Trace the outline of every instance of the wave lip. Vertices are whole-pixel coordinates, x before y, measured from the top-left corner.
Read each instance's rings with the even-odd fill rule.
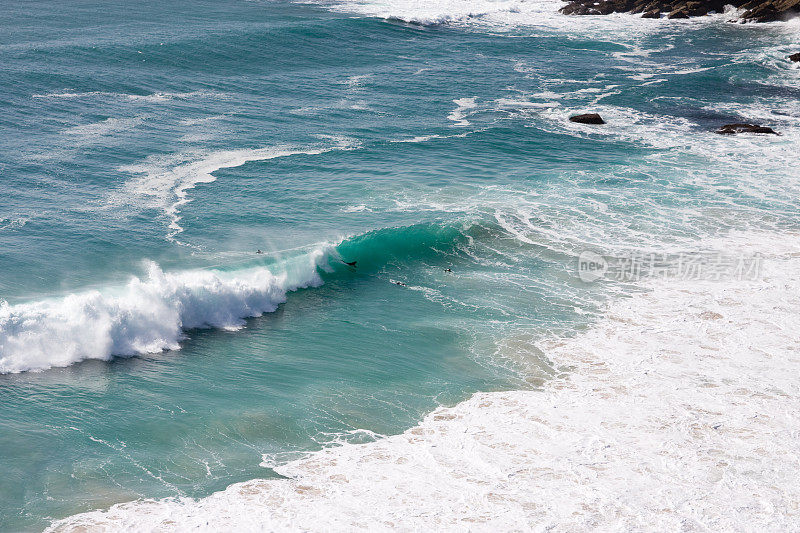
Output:
[[[135,277],[121,290],[94,291],[70,295],[64,298],[11,306],[4,302],[0,303],[0,374],[20,372],[66,366],[87,359],[109,360],[112,356],[130,356],[179,349],[186,330],[196,328],[214,328],[237,329],[244,325],[244,319],[273,311],[286,300],[287,292],[323,284],[317,268],[327,268],[328,249],[324,247],[281,264],[282,270],[277,273],[262,267],[231,273],[208,271],[163,272],[155,263],[149,263],[146,278]]]

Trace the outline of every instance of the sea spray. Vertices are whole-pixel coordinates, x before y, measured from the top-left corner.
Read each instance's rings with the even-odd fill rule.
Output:
[[[108,360],[114,356],[131,356],[179,349],[187,330],[198,328],[238,329],[244,326],[246,319],[275,311],[286,299],[286,294],[297,289],[320,286],[323,282],[320,271],[335,272],[345,269],[343,261],[356,261],[357,272],[371,273],[392,260],[417,260],[438,255],[440,250],[451,250],[469,240],[469,233],[479,227],[468,223],[439,224],[429,223],[373,231],[343,239],[337,245],[321,244],[308,251],[265,266],[223,269],[164,272],[155,262],[146,262],[145,277],[133,277],[125,287],[80,292],[61,298],[11,305],[4,302],[0,308],[0,374],[20,372],[66,366],[87,359]]]
[[[96,290],[55,299],[12,306],[4,302],[0,308],[0,373],[11,373],[65,366],[87,359],[107,360],[114,356],[128,356],[178,349],[186,331],[195,328],[239,329],[243,326],[246,318],[255,317],[274,310],[285,301],[287,292],[323,284],[317,268],[326,268],[329,249],[319,248],[306,255],[281,263],[272,269],[261,267],[230,273],[200,270],[168,273],[152,262],[147,263],[147,275],[143,278],[133,277],[123,289]]]

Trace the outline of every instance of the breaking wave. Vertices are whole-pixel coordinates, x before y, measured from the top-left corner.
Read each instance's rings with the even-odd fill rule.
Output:
[[[466,238],[460,225],[444,225],[433,223],[377,230],[345,239],[336,245],[321,244],[308,251],[270,265],[233,270],[196,270],[165,273],[156,263],[148,262],[145,276],[132,278],[126,286],[73,294],[60,298],[13,305],[0,301],[0,374],[24,372],[65,366],[88,359],[108,360],[115,356],[132,356],[179,349],[187,330],[198,328],[238,329],[244,326],[246,319],[274,311],[285,301],[289,292],[323,285],[323,275],[332,275],[345,269],[341,259],[357,260],[359,272],[370,272],[391,260],[401,260],[412,255],[418,258],[456,245]]]
[[[237,329],[244,325],[244,319],[274,311],[286,298],[287,292],[322,284],[318,269],[325,266],[326,250],[319,249],[303,257],[282,264],[280,269],[255,268],[230,274],[212,271],[163,272],[156,263],[148,263],[147,276],[132,278],[125,288],[73,294],[63,298],[16,305],[0,304],[0,373],[12,373],[66,366],[87,359],[107,360],[114,356],[129,356],[178,349],[186,330],[196,328],[214,328]]]

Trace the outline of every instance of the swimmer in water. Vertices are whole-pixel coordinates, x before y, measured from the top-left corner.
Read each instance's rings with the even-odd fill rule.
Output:
[[[257,254],[262,254],[265,252],[262,252],[259,248],[256,253]]]

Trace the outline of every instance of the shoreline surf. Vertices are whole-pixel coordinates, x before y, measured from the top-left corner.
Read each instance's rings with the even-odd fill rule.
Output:
[[[765,254],[758,279],[699,280],[657,279],[642,281],[641,292],[611,301],[601,320],[572,339],[550,339],[535,346],[554,364],[558,374],[537,390],[481,393],[453,407],[440,407],[407,432],[368,443],[331,447],[273,468],[288,479],[247,481],[201,499],[146,500],[111,506],[110,510],[85,513],[54,522],[47,531],[194,530],[296,528],[311,530],[366,528],[415,530],[420,528],[493,530],[501,529],[738,529],[744,522],[751,528],[794,530],[797,511],[790,503],[800,495],[794,481],[800,473],[799,448],[793,429],[800,421],[797,385],[793,377],[800,368],[800,346],[791,331],[800,311],[796,288],[800,280],[800,246],[795,235],[746,234],[712,244]]]

